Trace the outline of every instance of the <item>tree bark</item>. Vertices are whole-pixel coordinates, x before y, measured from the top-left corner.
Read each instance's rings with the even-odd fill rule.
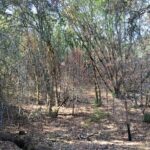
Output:
[[[128,108],[127,101],[125,99],[125,104],[126,118],[126,123],[128,136],[128,141],[132,141],[132,137],[130,127],[130,123],[128,113]]]

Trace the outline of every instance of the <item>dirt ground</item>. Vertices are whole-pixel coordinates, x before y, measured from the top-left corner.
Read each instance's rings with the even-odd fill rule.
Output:
[[[51,145],[51,150],[150,150],[150,124],[142,122],[143,118],[140,108],[135,108],[130,105],[133,104],[129,102],[129,106],[131,126],[132,140],[130,143],[127,139],[128,139],[127,131],[125,123],[125,113],[124,106],[122,101],[118,99],[114,99],[114,103],[110,94],[109,96],[109,101],[106,100],[105,91],[102,95],[103,99],[103,106],[98,108],[95,107],[93,102],[94,100],[94,94],[93,89],[88,88],[82,92],[82,96],[76,104],[74,109],[75,115],[73,116],[71,115],[72,111],[72,106],[65,107],[61,107],[58,118],[53,119],[46,115],[45,116],[46,106],[28,105],[22,105],[23,109],[30,113],[29,122],[24,122],[19,126],[13,125],[5,126],[2,130],[13,132],[18,132],[18,130],[25,130],[29,134],[35,139],[35,143],[42,143]],[[94,114],[95,110],[102,112],[105,114],[103,118],[95,121],[91,121],[91,114]],[[5,145],[1,142],[0,150],[3,150],[2,145]]]

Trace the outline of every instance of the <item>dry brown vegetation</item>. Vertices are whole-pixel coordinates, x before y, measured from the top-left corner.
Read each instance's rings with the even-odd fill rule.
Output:
[[[94,95],[94,89],[90,88],[85,88],[83,91],[83,95],[79,102],[76,103],[74,116],[72,116],[72,106],[64,107],[60,109],[58,117],[53,119],[46,114],[46,106],[39,106],[35,104],[32,105],[26,104],[20,106],[29,118],[20,122],[16,119],[16,125],[13,119],[12,124],[7,124],[3,126],[3,131],[14,133],[18,133],[18,131],[24,131],[33,138],[34,143],[44,145],[48,145],[49,149],[53,149],[56,150],[60,149],[65,150],[73,150],[80,149],[78,150],[93,149],[102,149],[119,150],[123,149],[148,150],[150,146],[150,124],[143,122],[143,117],[141,114],[141,108],[134,108],[131,102],[129,102],[130,115],[132,139],[132,142],[128,142],[126,129],[125,122],[125,112],[123,103],[119,99],[115,99],[114,103],[115,109],[113,112],[113,103],[111,95],[109,95],[108,105],[106,102],[105,92],[102,93],[103,101],[103,107],[96,108],[93,103]],[[94,116],[95,110],[99,112],[103,112],[101,117],[95,119]],[[8,144],[3,143],[1,146],[1,150],[5,144],[8,150]],[[12,145],[11,149],[15,149]],[[17,123],[20,123],[19,128]],[[85,98],[87,102],[85,105]],[[36,112],[35,114],[32,112]]]

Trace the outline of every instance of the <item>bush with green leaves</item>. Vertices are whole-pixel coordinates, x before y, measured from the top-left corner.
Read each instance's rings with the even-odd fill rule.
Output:
[[[149,123],[150,123],[150,113],[146,113],[145,112],[143,121]]]
[[[41,117],[42,113],[42,108],[40,108],[42,107],[38,108],[34,110],[29,114],[28,119],[34,120],[35,119],[39,119]]]
[[[102,103],[101,99],[95,99],[94,104],[96,107],[100,107],[102,104]]]
[[[108,113],[103,112],[102,110],[96,109],[94,111],[90,116],[90,117],[89,121],[92,122],[100,122],[101,120],[106,118],[107,114]]]

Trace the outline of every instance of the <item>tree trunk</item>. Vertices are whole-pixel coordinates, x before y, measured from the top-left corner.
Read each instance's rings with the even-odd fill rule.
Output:
[[[40,87],[38,77],[36,75],[36,92],[37,104],[39,104],[40,98]]]
[[[128,136],[128,141],[132,141],[132,139],[130,127],[130,123],[128,115],[128,108],[127,101],[125,99],[125,104],[126,118],[126,123]]]
[[[143,90],[143,88],[142,77],[143,79],[142,74],[142,65],[141,63],[140,70],[141,68],[140,76],[141,80],[140,78],[141,81],[140,86],[140,92],[141,100],[141,104],[139,105],[143,106],[143,92],[142,94]]]
[[[3,98],[2,89],[2,79],[0,77],[0,102]]]
[[[128,141],[132,141],[131,133],[130,128],[130,124],[127,123],[127,127],[128,137]]]
[[[93,63],[92,62],[93,66],[94,75],[95,89],[95,93],[96,99],[95,103],[97,107],[100,107],[102,105],[101,96],[101,92],[98,81],[97,76],[96,69]]]
[[[120,98],[121,94],[120,87],[116,86],[118,87],[114,87],[114,94],[116,95],[113,95],[117,98]]]

